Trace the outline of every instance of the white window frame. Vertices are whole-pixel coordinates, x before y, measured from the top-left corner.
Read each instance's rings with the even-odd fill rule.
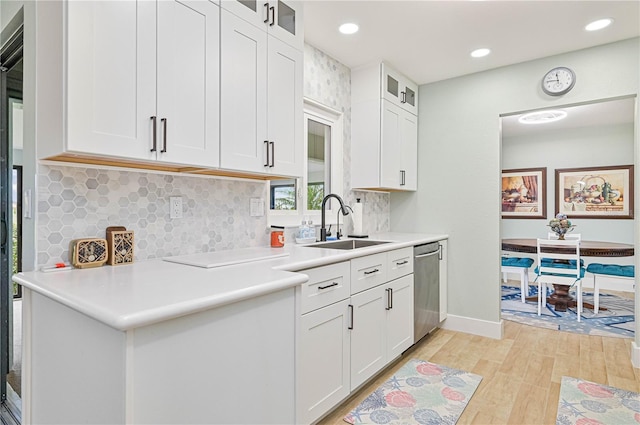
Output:
[[[304,119],[303,164],[302,177],[296,179],[297,193],[296,201],[298,209],[294,210],[274,210],[268,209],[268,225],[291,227],[299,226],[305,217],[313,221],[314,225],[319,226],[321,222],[321,211],[307,210],[307,195],[306,190],[308,174],[308,131],[307,126],[309,117],[331,127],[331,155],[330,159],[331,175],[331,192],[343,198],[343,152],[344,146],[343,141],[344,137],[343,130],[343,113],[311,99],[304,98]],[[339,206],[337,202],[331,202],[331,210],[326,211],[326,223],[335,225]],[[270,182],[266,182],[268,187],[267,193],[270,197]],[[270,200],[266,205],[270,205]]]

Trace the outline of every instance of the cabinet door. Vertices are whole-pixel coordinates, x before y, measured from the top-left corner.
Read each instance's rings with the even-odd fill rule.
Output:
[[[168,162],[215,167],[219,165],[219,7],[208,1],[185,0],[181,1],[158,1],[158,73],[157,122],[158,128],[157,139],[158,159]]]
[[[266,107],[267,87],[266,83],[267,73],[267,34],[262,30],[235,16],[228,11],[222,10],[221,30],[221,110],[220,164],[222,168],[263,173],[269,168],[266,162],[267,136]]]
[[[304,315],[300,317],[298,352],[296,359],[296,423],[312,423],[338,403],[350,394],[350,367],[349,363],[350,355],[349,333],[348,329],[349,321],[349,300],[344,300]]]
[[[302,53],[274,37],[268,36],[268,89],[267,116],[268,138],[270,145],[272,157],[271,161],[273,165],[269,171],[274,174],[301,178],[303,166],[304,131],[303,106],[303,60]]]
[[[384,286],[385,294],[387,298],[386,310],[387,316],[386,324],[387,338],[387,357],[386,361],[389,362],[398,356],[413,344],[414,338],[414,275],[410,274],[390,282]]]
[[[301,1],[289,1],[271,0],[267,1],[247,0],[223,0],[220,6],[255,26],[265,31],[267,31],[274,36],[301,51],[303,50],[304,39],[303,28],[303,9]]]
[[[417,116],[402,110],[400,126],[400,137],[401,143],[399,148],[401,155],[401,188],[405,190],[417,191],[417,156],[418,120]]]
[[[397,189],[401,189],[401,183],[403,179],[403,175],[401,171],[401,161],[402,157],[401,150],[401,137],[402,115],[403,111],[400,107],[384,99],[382,102],[381,143],[380,184],[384,188]]]
[[[387,298],[382,286],[373,288],[351,296],[351,303],[353,310],[353,318],[351,334],[351,388],[352,392],[386,364],[386,313],[385,309]]]
[[[404,110],[417,115],[418,111],[418,86],[386,64],[382,63],[382,97],[399,106]]]
[[[152,141],[152,122],[150,118],[156,114],[156,3],[143,1],[117,2],[98,2],[68,2],[67,7],[67,137],[66,149],[71,152],[88,153],[138,159],[155,159],[155,153],[150,152]]]

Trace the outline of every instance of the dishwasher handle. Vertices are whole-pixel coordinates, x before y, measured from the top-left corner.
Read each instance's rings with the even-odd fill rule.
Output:
[[[429,257],[431,256],[438,255],[440,254],[440,250],[432,252],[431,253],[416,255],[415,256],[416,259],[421,258]]]

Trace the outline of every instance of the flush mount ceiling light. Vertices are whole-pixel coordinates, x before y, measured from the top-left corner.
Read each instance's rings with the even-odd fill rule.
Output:
[[[491,50],[487,48],[480,48],[473,51],[472,51],[470,55],[475,58],[478,58],[486,56],[490,54]]]
[[[344,23],[339,27],[339,31],[343,34],[352,34],[356,33],[359,29],[358,25],[354,23]]]
[[[518,121],[523,124],[543,124],[558,121],[565,118],[568,114],[564,111],[558,110],[548,110],[544,111],[538,111],[525,114],[520,117]]]
[[[592,22],[585,26],[585,30],[590,31],[596,31],[604,28],[610,25],[613,21],[614,20],[610,18],[606,18],[604,19],[600,19]]]

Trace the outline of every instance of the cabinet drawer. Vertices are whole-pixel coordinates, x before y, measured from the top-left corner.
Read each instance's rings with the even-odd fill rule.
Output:
[[[381,284],[387,281],[387,252],[358,258],[351,260],[351,295]]]
[[[347,298],[350,296],[350,269],[349,262],[344,262],[301,271],[309,276],[309,281],[301,286],[301,313],[303,314]]]
[[[408,247],[388,252],[388,280],[390,281],[409,274],[413,273],[413,247]]]

